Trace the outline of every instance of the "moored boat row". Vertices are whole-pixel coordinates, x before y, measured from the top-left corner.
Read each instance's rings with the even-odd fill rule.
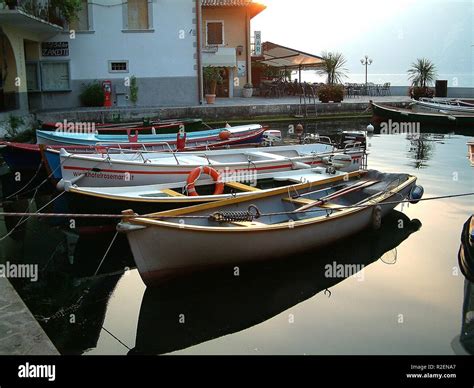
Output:
[[[180,273],[246,261],[256,261],[286,256],[343,239],[368,227],[379,228],[383,217],[405,199],[415,203],[423,196],[423,189],[416,185],[416,178],[406,174],[387,174],[367,169],[367,156],[363,134],[354,132],[354,136],[344,136],[340,145],[315,135],[312,144],[288,145],[272,145],[280,135],[274,131],[265,135],[269,128],[259,125],[245,125],[186,133],[181,127],[173,134],[142,133],[131,126],[122,128],[125,134],[113,126],[114,134],[37,130],[38,144],[1,143],[0,152],[13,169],[22,167],[34,171],[41,163],[57,189],[67,191],[61,195],[68,205],[64,210],[71,217],[96,213],[113,216],[123,211],[123,219],[116,228],[127,236],[138,269],[146,284],[150,285]],[[255,146],[267,140],[267,147]]]

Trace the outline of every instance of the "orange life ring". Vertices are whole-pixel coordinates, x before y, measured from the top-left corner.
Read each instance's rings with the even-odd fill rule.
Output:
[[[187,180],[187,184],[186,189],[187,187],[188,196],[199,196],[195,188],[195,182],[200,176],[203,173],[212,177],[215,182],[215,188],[214,195],[221,195],[224,191],[224,183],[220,179],[220,175],[214,168],[207,166],[202,166],[196,168],[189,173]]]

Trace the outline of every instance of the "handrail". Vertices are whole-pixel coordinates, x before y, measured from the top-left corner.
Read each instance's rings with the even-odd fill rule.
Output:
[[[121,153],[125,153],[122,151],[138,154],[141,156],[145,163],[150,160],[147,158],[146,160],[145,157],[141,154],[146,153],[151,153],[155,151],[149,151],[145,149],[146,150],[134,149],[122,149],[120,145],[121,144],[118,144],[119,148],[118,149]],[[176,155],[176,153],[167,142],[164,142],[160,144],[168,147],[171,154],[172,154],[176,161],[177,165],[179,165],[180,164],[178,159]],[[107,155],[109,159],[111,159],[109,153],[110,150],[116,150],[116,148],[112,147],[108,147],[107,150]],[[144,146],[144,143],[140,145]],[[137,144],[141,144],[139,143],[134,143]],[[158,144],[160,143],[155,143]]]
[[[357,141],[359,142],[350,143],[345,145],[344,150],[344,152],[349,151],[352,147],[352,150],[356,150],[356,146],[358,151],[363,149],[362,142]]]

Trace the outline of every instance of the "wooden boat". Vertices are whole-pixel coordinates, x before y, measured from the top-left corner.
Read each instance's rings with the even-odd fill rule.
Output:
[[[132,210],[122,212],[126,217],[118,225],[118,231],[126,233],[137,267],[144,282],[149,285],[179,273],[215,266],[224,266],[242,262],[251,262],[293,255],[341,240],[370,226],[379,227],[382,217],[389,213],[401,201],[407,197],[415,203],[423,194],[422,188],[416,185],[416,177],[405,174],[386,174],[375,171],[358,171],[348,174],[347,178],[329,176],[316,184],[306,183],[244,197],[135,217]]]
[[[112,134],[108,135],[92,133],[66,132],[36,130],[37,144],[56,145],[90,145],[94,146],[98,143],[107,143],[111,144],[120,143],[148,143],[165,142],[174,144],[177,139],[177,134],[140,134],[135,130],[130,130],[129,134]],[[203,131],[193,132],[187,134],[186,140],[191,141],[210,142],[227,140],[231,137],[238,136],[245,136],[260,130],[262,126],[257,124],[221,128]]]
[[[112,123],[105,123],[85,122],[77,123],[66,121],[53,123],[51,122],[46,122],[41,124],[41,130],[53,131],[70,128],[76,130],[80,128],[85,129],[92,129],[100,133],[106,134],[109,133],[123,133],[127,131],[127,129],[135,129],[142,133],[151,133],[155,132],[162,133],[175,133],[177,129],[182,126],[186,132],[191,132],[201,130],[203,124],[202,119],[193,119],[189,118],[187,119],[146,120],[132,122]]]
[[[474,282],[474,216],[471,216],[464,225],[461,236],[461,244],[458,255],[458,260],[461,271],[466,278],[471,282]]]
[[[239,265],[241,275],[237,279],[229,274],[229,269],[209,271],[177,279],[155,287],[149,287],[145,290],[141,304],[134,348],[128,353],[135,355],[150,355],[170,353],[250,328],[268,320],[327,289],[331,289],[351,276],[363,280],[363,271],[388,252],[394,249],[419,230],[421,223],[416,219],[411,220],[401,212],[393,211],[385,218],[381,228],[376,231],[362,231],[343,244],[333,244],[323,249],[312,251],[291,260],[275,260],[270,263],[255,263],[251,265]],[[333,266],[334,261],[347,268],[362,268],[361,272],[354,271],[336,276],[327,276],[327,268]],[[182,313],[186,318],[186,330],[182,330],[184,325],[176,323],[176,317]],[[403,228],[398,227],[401,219],[403,223]]]
[[[225,199],[237,198],[251,195],[257,192],[267,192],[279,188],[291,188],[294,184],[309,183],[317,184],[321,179],[327,179],[326,167],[314,167],[316,168],[260,174],[256,175],[254,182],[238,182],[229,180],[225,182],[223,193],[217,195],[213,194],[215,182],[211,179],[207,179],[196,182],[196,188],[199,192],[200,196],[192,196],[186,195],[187,181],[165,184],[122,187],[85,187],[74,185],[65,187],[68,206],[68,212],[84,214],[92,213],[99,209],[101,213],[112,214],[119,214],[123,210],[131,207],[140,214],[179,208],[192,205],[215,202]],[[346,173],[337,170],[331,175],[344,177]],[[99,220],[102,225],[106,220]]]
[[[169,142],[137,143],[101,143],[94,145],[79,146],[75,145],[63,146],[65,145],[49,145],[47,149],[58,150],[57,154],[52,153],[51,158],[56,158],[56,161],[51,160],[50,163],[55,166],[59,165],[59,151],[62,147],[70,153],[91,154],[100,151],[107,151],[111,154],[129,150],[138,150],[162,152],[176,151],[176,140]],[[35,144],[8,142],[0,142],[0,153],[12,171],[36,171],[42,162],[42,157],[39,143]],[[180,152],[205,150],[210,149],[231,148],[239,146],[258,146],[261,142],[268,127],[262,127],[254,131],[241,135],[236,135],[226,140],[218,139],[203,141],[199,139],[191,140],[187,140],[185,146]]]
[[[465,106],[460,104],[459,100],[441,100],[425,99],[423,98],[419,100],[413,100],[412,105],[417,112],[436,112],[446,114],[474,114],[474,107]]]
[[[397,122],[415,122],[425,124],[430,124],[441,125],[451,127],[467,127],[474,126],[474,114],[459,114],[455,113],[451,114],[446,113],[424,112],[416,112],[412,110],[403,108],[399,108],[386,105],[378,104],[371,102],[371,105],[374,117],[379,120],[391,119]]]
[[[472,167],[473,165],[474,167],[474,141],[471,141],[467,143],[468,149],[468,157],[470,161]]]
[[[282,146],[266,148],[253,148],[233,150],[215,150],[200,152],[174,153],[146,153],[142,152],[124,153],[110,155],[106,153],[90,155],[71,154],[64,150],[60,151],[60,166],[49,166],[61,172],[62,179],[61,186],[76,184],[83,186],[95,187],[116,186],[137,186],[153,184],[181,182],[185,177],[195,173],[202,166],[210,167],[215,175],[227,175],[232,174],[247,177],[252,177],[256,174],[309,168],[322,164],[325,157],[330,157],[335,153],[344,155],[338,157],[339,162],[343,163],[347,171],[358,169],[365,155],[365,147],[350,147],[346,149],[337,151],[332,144],[320,143],[315,144]],[[193,182],[204,178],[205,174],[200,170]]]

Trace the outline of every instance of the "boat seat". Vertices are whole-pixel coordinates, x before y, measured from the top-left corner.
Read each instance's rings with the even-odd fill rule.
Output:
[[[334,209],[339,209],[343,207],[342,205],[327,203],[323,204],[317,206],[321,208]]]
[[[172,197],[183,197],[186,196],[182,194],[171,189],[162,189],[161,192],[168,195]]]
[[[313,200],[304,198],[298,198],[284,197],[286,198],[282,198],[282,201],[291,203],[299,205],[304,205],[311,204],[315,202],[317,202]]]
[[[226,182],[225,185],[231,188],[242,191],[247,192],[257,191],[261,191],[261,189],[247,185],[237,182]]]
[[[245,155],[248,156],[256,156],[258,159],[255,161],[262,160],[266,160],[264,159],[271,160],[287,160],[288,158],[283,156],[267,152],[256,151],[254,152],[246,152]]]
[[[259,226],[267,226],[269,225],[260,222],[252,221],[245,221],[241,222],[231,222],[230,224],[238,226],[246,227]]]

